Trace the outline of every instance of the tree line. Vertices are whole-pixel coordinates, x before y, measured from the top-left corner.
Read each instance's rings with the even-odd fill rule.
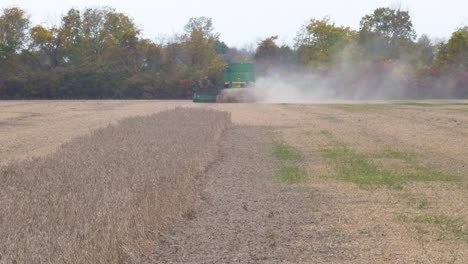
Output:
[[[358,30],[336,24],[328,18],[312,19],[299,29],[293,46],[277,44],[278,36],[271,36],[259,42],[255,50],[248,50],[228,47],[214,30],[212,20],[207,17],[190,18],[181,34],[174,35],[168,42],[160,43],[144,38],[132,18],[111,8],[88,8],[83,10],[71,9],[61,19],[60,23],[54,26],[32,25],[28,15],[20,7],[3,8],[0,17],[0,99],[97,99],[144,98],[175,99],[188,98],[200,79],[209,79],[213,84],[221,85],[224,66],[231,62],[255,61],[260,75],[280,66],[299,71],[327,76],[337,88],[350,93],[357,87],[366,87],[370,90],[385,82],[388,90],[397,85],[407,87],[411,92],[406,95],[411,98],[468,98],[468,27],[457,29],[447,41],[435,41],[426,35],[417,36],[408,11],[395,8],[378,8],[374,12],[363,17]]]
[[[263,73],[279,65],[285,65],[289,72],[294,71],[306,74],[311,72],[327,81],[327,86],[344,99],[363,98],[388,99],[441,99],[468,98],[468,26],[456,30],[448,40],[434,40],[424,34],[417,38],[409,12],[396,8],[377,8],[374,12],[362,17],[358,31],[347,27],[337,25],[327,17],[320,19],[311,19],[299,30],[293,47],[276,44],[278,36],[272,36],[260,42],[254,57]]]

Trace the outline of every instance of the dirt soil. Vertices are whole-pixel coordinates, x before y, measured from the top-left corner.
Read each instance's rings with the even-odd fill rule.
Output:
[[[332,206],[333,197],[327,197],[313,189],[296,185],[285,185],[274,177],[281,164],[271,154],[273,135],[271,129],[245,126],[231,129],[225,136],[221,145],[220,158],[208,171],[204,179],[204,199],[188,221],[180,224],[170,232],[161,235],[160,246],[156,253],[156,263],[313,263],[346,262],[352,258],[352,252],[343,246],[343,237],[332,228],[333,222],[323,222]],[[317,223],[324,224],[319,227]]]
[[[223,159],[208,172],[208,178],[214,177],[216,185],[207,184],[207,192],[214,202],[206,203],[194,212],[196,219],[182,223],[179,229],[163,238],[163,248],[158,251],[162,263],[289,263],[468,263],[468,207],[467,183],[468,169],[468,117],[466,104],[412,105],[237,105],[223,104],[208,106],[217,109],[231,112],[233,120],[237,125],[266,126],[273,131],[272,139],[264,136],[248,142],[248,135],[240,136],[238,141],[226,136]],[[368,155],[389,149],[403,153],[411,153],[429,170],[439,171],[462,178],[460,182],[410,182],[398,189],[381,186],[364,187],[337,179],[335,175],[334,166],[322,156],[323,149],[339,142],[358,152]],[[271,151],[266,146],[269,140],[282,140],[289,144],[305,157],[299,164],[308,172],[309,181],[293,187],[281,185],[274,181],[275,170],[268,169],[270,164],[279,164],[271,156]],[[264,207],[281,212],[278,219],[264,221],[264,210],[259,209],[259,214],[239,209],[243,203],[251,204],[251,200],[261,201]],[[235,176],[230,175],[232,165],[227,164],[231,153],[239,168]],[[406,168],[400,164],[383,161],[383,165],[403,172]],[[244,137],[250,147],[244,153],[237,153],[235,149],[242,148]],[[289,214],[290,210],[297,212],[294,216],[297,222],[281,217]],[[269,237],[276,238],[275,247],[267,248]],[[278,234],[265,235],[265,230],[277,229]],[[401,220],[406,214],[420,220]],[[250,167],[256,168],[253,173],[241,169]],[[240,224],[234,222],[237,216],[241,217]],[[234,187],[240,186],[245,192],[240,192]],[[285,226],[290,225],[289,231]]]

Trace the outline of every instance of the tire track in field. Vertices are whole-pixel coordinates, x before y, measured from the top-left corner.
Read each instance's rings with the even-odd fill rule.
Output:
[[[277,181],[275,176],[281,164],[271,156],[272,142],[272,131],[267,129],[258,127],[235,127],[227,132],[221,144],[219,160],[209,169],[203,180],[204,198],[198,208],[174,229],[161,235],[160,245],[155,254],[155,263],[329,263],[334,261],[345,262],[350,259],[348,249],[343,247],[346,238],[334,229],[328,213],[333,198],[307,186],[293,185],[286,185]]]

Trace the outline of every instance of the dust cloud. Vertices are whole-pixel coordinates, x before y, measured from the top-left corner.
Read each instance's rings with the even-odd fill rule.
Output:
[[[389,63],[377,65],[348,65],[337,67],[327,72],[311,69],[287,69],[280,67],[269,68],[264,74],[259,75],[253,88],[257,101],[268,103],[322,103],[341,101],[358,101],[417,100],[440,99],[454,99],[458,98],[456,85],[449,75],[442,78],[431,78],[429,84],[422,84],[412,79],[414,74],[408,66],[400,63]]]

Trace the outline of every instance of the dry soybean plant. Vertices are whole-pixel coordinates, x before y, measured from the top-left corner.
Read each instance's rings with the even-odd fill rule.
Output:
[[[178,109],[151,116],[132,118],[93,132],[89,135],[77,138],[63,145],[57,152],[41,158],[10,164],[0,168],[0,263],[133,263],[143,261],[144,252],[155,245],[159,232],[170,225],[174,220],[189,212],[198,196],[197,179],[217,155],[217,142],[230,123],[229,113],[196,109]]]

